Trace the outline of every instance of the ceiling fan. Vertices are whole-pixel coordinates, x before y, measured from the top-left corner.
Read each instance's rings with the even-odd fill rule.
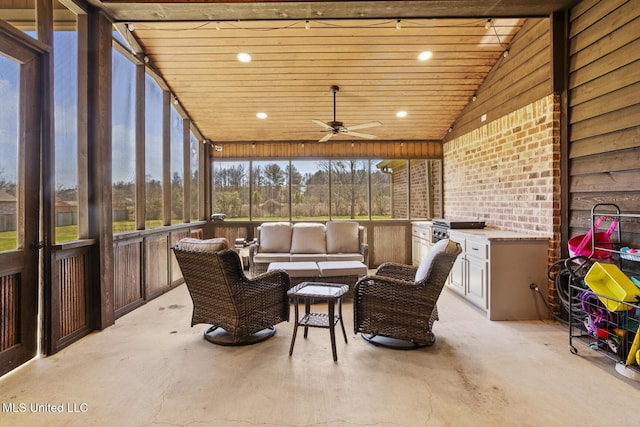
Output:
[[[361,138],[372,139],[376,138],[376,135],[362,133],[353,131],[356,130],[379,126],[383,125],[380,121],[375,121],[361,124],[347,127],[343,126],[342,122],[336,120],[336,94],[339,90],[339,86],[333,85],[331,89],[333,93],[333,121],[326,123],[312,118],[312,122],[317,124],[329,132],[324,137],[319,140],[319,142],[326,142],[334,136],[340,133]]]

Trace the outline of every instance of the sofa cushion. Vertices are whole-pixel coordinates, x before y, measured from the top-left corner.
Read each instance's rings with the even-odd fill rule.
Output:
[[[366,276],[368,271],[367,266],[361,262],[355,261],[330,261],[326,262],[317,262],[320,274],[323,277],[350,276],[356,275],[359,276]]]
[[[290,253],[292,230],[290,222],[273,222],[271,223],[264,223],[260,225],[259,244],[259,252],[278,253]]]
[[[274,262],[290,262],[290,253],[265,253],[261,252],[254,255],[253,262],[259,264],[269,263]]]
[[[414,281],[419,282],[427,278],[430,273],[434,259],[440,253],[457,253],[457,247],[456,243],[447,239],[442,239],[432,246],[431,250],[429,252],[422,260],[416,272]]]
[[[331,221],[326,224],[327,253],[359,253],[359,223],[351,221]]]
[[[326,253],[326,228],[324,224],[318,223],[297,223],[292,226],[291,249],[291,254],[313,254],[317,253],[324,254]]]
[[[290,257],[290,261],[293,262],[311,262],[326,261],[327,259],[327,255],[325,254],[291,254]]]
[[[283,270],[287,272],[290,277],[319,277],[319,272],[318,265],[314,262],[289,262],[283,263],[277,262],[275,263],[271,263],[268,268],[268,271]]]
[[[328,254],[326,258],[327,258],[327,261],[355,261],[364,262],[364,257],[362,254],[358,253],[340,253],[336,254]]]
[[[223,250],[228,248],[228,242],[226,238],[217,238],[207,239],[203,240],[195,238],[182,238],[178,243],[178,247],[188,250],[197,251],[211,251],[215,252]]]

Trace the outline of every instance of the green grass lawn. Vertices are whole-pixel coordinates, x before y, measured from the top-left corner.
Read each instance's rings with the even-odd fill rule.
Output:
[[[59,243],[77,240],[78,236],[77,225],[66,226],[56,227],[56,243]],[[4,232],[0,232],[0,252],[14,250],[17,245],[16,231],[8,231]],[[113,230],[114,234],[135,230],[135,221],[118,221],[113,223]],[[149,229],[156,228],[162,226],[162,220],[151,220],[146,222],[146,228]],[[180,221],[176,221],[175,224],[180,223]]]
[[[56,227],[56,243],[59,243],[76,240],[78,234],[76,225]],[[0,252],[14,250],[17,244],[16,231],[7,231],[5,232],[0,232]],[[116,234],[135,230],[135,221],[118,221],[113,223],[113,233]],[[162,220],[150,220],[146,222],[146,229],[152,229],[162,226]],[[318,221],[327,221],[326,217],[295,217],[295,221],[313,220]],[[272,217],[268,218],[254,218],[254,221],[289,221],[289,218],[279,218]],[[227,221],[249,221],[249,218],[231,218]],[[370,217],[374,220],[392,219],[387,216]],[[343,217],[333,217],[332,220],[350,220],[351,218],[345,216]],[[355,220],[368,220],[368,217],[356,217]],[[180,224],[180,220],[174,220],[171,224]]]

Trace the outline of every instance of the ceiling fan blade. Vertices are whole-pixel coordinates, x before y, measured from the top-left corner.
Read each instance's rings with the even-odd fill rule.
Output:
[[[311,121],[316,124],[324,128],[325,130],[332,131],[333,129],[331,126],[321,121],[316,119],[312,119]]]
[[[348,130],[353,130],[362,129],[380,126],[382,125],[382,123],[378,121],[372,121],[374,122],[370,122],[352,126],[347,127]]]
[[[332,138],[334,134],[333,132],[329,132],[322,138],[317,142],[325,142]]]
[[[375,135],[362,133],[349,131],[344,132],[346,135],[358,137],[368,139],[375,139],[376,137]]]

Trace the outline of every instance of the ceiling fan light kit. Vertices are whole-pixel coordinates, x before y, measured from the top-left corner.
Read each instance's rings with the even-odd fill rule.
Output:
[[[339,90],[339,86],[334,85],[330,87],[333,94],[333,121],[327,122],[326,123],[316,119],[312,119],[311,121],[325,129],[328,133],[324,137],[319,140],[319,142],[326,142],[334,136],[340,133],[352,136],[368,139],[376,139],[375,135],[357,132],[353,131],[367,128],[381,126],[382,122],[376,121],[370,122],[352,126],[345,127],[342,122],[336,120],[336,95]]]

